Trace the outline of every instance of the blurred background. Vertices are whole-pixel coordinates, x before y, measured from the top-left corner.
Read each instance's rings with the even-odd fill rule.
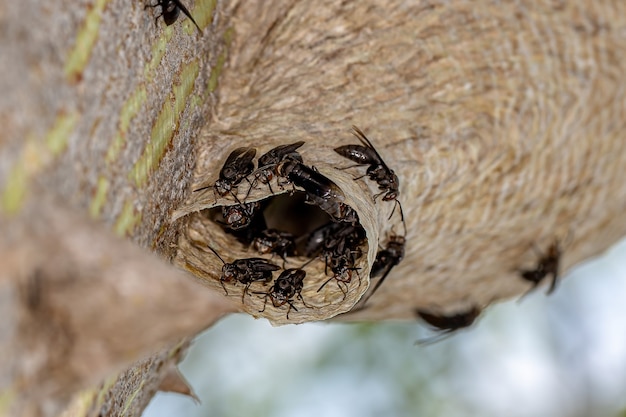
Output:
[[[513,300],[490,306],[472,327],[432,345],[416,346],[415,341],[433,334],[421,322],[364,324],[320,323],[273,328],[267,322],[242,315],[228,317],[198,337],[180,368],[201,400],[200,405],[182,395],[159,392],[144,413],[144,417],[201,416],[343,417],[390,416],[508,416],[593,417],[626,416],[626,243],[625,239],[602,257],[580,265],[569,273],[551,296],[546,297],[544,287],[520,300]]]

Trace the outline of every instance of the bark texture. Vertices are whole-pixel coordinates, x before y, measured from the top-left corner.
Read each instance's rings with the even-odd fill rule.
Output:
[[[32,1],[0,3],[0,89],[0,147],[0,278],[3,318],[0,324],[0,349],[15,355],[13,363],[0,363],[0,411],[8,415],[54,415],[70,395],[138,359],[133,368],[76,397],[69,415],[138,415],[184,351],[183,336],[190,336],[226,312],[241,308],[258,315],[256,300],[241,304],[240,293],[231,292],[234,307],[215,291],[198,291],[198,281],[166,267],[168,259],[195,273],[202,283],[219,291],[220,261],[197,250],[213,243],[237,256],[249,253],[188,209],[200,199],[189,191],[214,181],[225,157],[236,146],[255,146],[261,153],[273,146],[305,140],[302,154],[337,182],[362,215],[369,242],[368,270],[377,247],[401,231],[395,217],[387,221],[393,204],[370,201],[378,191],[371,181],[351,181],[362,169],[336,171],[347,164],[331,148],[355,142],[349,126],[360,126],[401,179],[400,196],[408,228],[405,258],[363,310],[339,316],[351,320],[413,319],[415,307],[451,312],[520,294],[529,288],[516,271],[536,265],[535,245],[543,251],[556,240],[565,240],[561,271],[604,250],[625,234],[626,186],[620,177],[626,162],[626,96],[622,79],[626,69],[626,5],[618,0],[562,2],[537,0],[528,2],[359,1],[187,2],[202,34],[186,18],[167,28],[139,3],[116,0],[58,2],[53,5]],[[367,273],[341,303],[334,287],[317,294],[317,282],[305,285],[304,297],[318,309],[302,308],[287,321],[283,309],[268,308],[263,314],[277,323],[322,319],[348,311],[367,287]]]

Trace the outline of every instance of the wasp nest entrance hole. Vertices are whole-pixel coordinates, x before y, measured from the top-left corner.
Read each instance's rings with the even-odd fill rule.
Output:
[[[274,324],[295,323],[325,319],[349,310],[367,289],[367,261],[369,246],[365,231],[360,223],[336,221],[318,206],[306,202],[306,192],[282,190],[281,194],[272,195],[253,201],[220,197],[212,207],[190,213],[187,231],[181,238],[176,263],[203,279],[209,286],[241,302],[242,310],[254,315],[269,318]]]
[[[231,235],[241,243],[250,246],[261,254],[267,253],[282,257],[283,255],[291,257],[299,255],[306,256],[306,243],[311,232],[318,228],[331,222],[331,217],[317,206],[305,203],[305,194],[297,191],[292,194],[282,194],[244,205],[220,206],[209,209],[207,216],[214,222],[222,226],[225,233]]]

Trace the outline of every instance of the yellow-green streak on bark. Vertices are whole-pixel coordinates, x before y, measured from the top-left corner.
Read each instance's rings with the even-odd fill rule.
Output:
[[[225,46],[228,48],[230,48],[234,34],[234,28],[232,27],[230,27],[226,29],[223,36],[225,42]]]
[[[203,97],[205,97],[198,94],[196,94],[192,96],[189,101],[190,105],[192,108],[196,108],[199,107],[203,105],[205,101]]]
[[[175,112],[177,119],[180,118],[180,115],[185,108],[188,99],[192,92],[196,79],[198,75],[200,66],[198,61],[194,60],[185,66],[182,70],[180,76],[180,84],[175,84],[173,89],[175,97]]]
[[[114,230],[117,235],[122,237],[127,235],[138,224],[141,219],[141,213],[135,213],[134,206],[132,201],[127,201],[124,206],[121,213],[118,218],[114,226]]]
[[[10,171],[3,189],[0,195],[0,209],[10,215],[17,213],[20,209],[25,199],[28,183],[31,177],[36,174],[66,148],[69,136],[75,127],[79,117],[78,113],[71,113],[69,114],[63,114],[58,117],[53,127],[49,130],[44,139],[45,148],[41,146],[41,141],[34,138],[27,138],[26,143],[21,154]]]
[[[3,211],[10,215],[16,214],[21,207],[26,194],[27,176],[26,167],[20,160],[12,169],[8,176],[2,195],[1,203]]]
[[[0,415],[4,416],[8,416],[8,411],[11,405],[15,399],[16,393],[15,388],[9,388],[0,392]]]
[[[87,15],[83,25],[76,38],[76,42],[74,47],[70,53],[64,68],[64,72],[70,81],[76,81],[79,76],[82,72],[88,61],[94,44],[97,38],[101,19],[102,12],[108,0],[97,0],[95,5]]]
[[[69,114],[64,114],[58,117],[56,123],[46,136],[45,142],[53,157],[56,156],[64,150],[67,145],[69,135],[76,125],[79,119],[78,113],[71,113]]]
[[[195,60],[185,66],[180,73],[179,79],[180,83],[173,85],[172,92],[174,96],[173,103],[171,99],[166,99],[154,125],[151,133],[150,142],[128,176],[138,187],[142,187],[146,182],[149,174],[157,168],[172,138],[188,99],[193,89],[195,81],[199,72],[199,62]]]
[[[186,342],[187,344],[187,339],[184,339],[180,341],[174,346],[169,350],[167,358],[170,359],[179,354],[181,349]]]
[[[99,390],[99,392],[94,403],[93,409],[99,409],[103,405],[107,395],[118,379],[118,375],[107,378]]]
[[[134,166],[129,174],[129,179],[139,186],[144,185],[150,172],[157,166],[161,156],[172,137],[175,127],[175,118],[173,112],[173,108],[168,97],[157,116],[152,129],[150,140],[141,156]]]
[[[99,177],[98,183],[95,196],[90,206],[89,211],[91,217],[95,218],[99,217],[103,206],[106,201],[106,197],[109,186],[109,181],[104,177]]]
[[[216,89],[218,82],[219,75],[221,74],[226,58],[226,52],[224,52],[218,56],[217,61],[215,66],[212,70],[210,74],[207,89],[207,94],[212,92]]]
[[[159,64],[165,53],[167,44],[172,37],[174,33],[172,27],[166,27],[162,34],[152,47],[152,57],[144,69],[144,79],[148,82],[152,80],[152,77],[156,68]]]
[[[218,56],[216,63],[211,72],[207,84],[207,88],[203,90],[200,94],[192,96],[190,100],[190,105],[194,107],[200,107],[205,103],[212,92],[217,88],[219,76],[220,76],[228,55],[228,50],[231,43],[234,31],[232,27],[226,30],[223,36],[225,43],[224,48],[224,52]]]
[[[141,86],[127,99],[122,108],[120,114],[120,120],[117,133],[110,146],[107,152],[106,161],[109,164],[113,163],[116,159],[125,142],[128,129],[131,121],[137,114],[147,99],[147,93],[145,87]]]
[[[215,8],[216,4],[216,0],[212,0],[208,1],[197,0],[194,6],[194,9],[189,11],[194,18],[198,25],[201,29],[205,29],[209,24],[213,18],[213,12]],[[197,29],[189,19],[187,19],[184,24],[184,29],[186,33],[190,35],[197,31]],[[199,7],[198,3],[202,3]]]
[[[121,416],[126,416],[131,405],[138,394],[143,388],[145,381],[143,379],[137,388],[125,401],[123,410],[121,412]]]

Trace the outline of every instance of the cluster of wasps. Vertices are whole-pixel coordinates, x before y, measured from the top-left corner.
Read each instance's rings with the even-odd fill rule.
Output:
[[[305,142],[299,141],[291,144],[277,146],[259,157],[255,165],[257,149],[250,147],[237,148],[229,154],[219,173],[218,179],[212,184],[195,190],[200,191],[212,188],[216,200],[230,195],[237,204],[221,206],[221,218],[213,219],[240,242],[252,248],[262,255],[270,254],[279,256],[283,260],[282,271],[267,292],[253,292],[265,298],[263,311],[269,299],[276,308],[288,304],[287,317],[292,309],[298,311],[293,302],[297,299],[308,307],[302,295],[306,273],[304,267],[317,258],[324,260],[326,273],[331,277],[318,288],[319,292],[330,280],[335,280],[345,296],[354,275],[359,275],[355,264],[363,255],[362,247],[365,242],[365,234],[355,210],[345,203],[345,196],[336,184],[313,167],[305,164],[299,150]],[[292,187],[291,193],[298,191],[304,195],[304,201],[321,209],[330,220],[306,235],[297,237],[288,231],[267,227],[264,215],[264,203],[259,201],[245,202],[251,190],[259,186],[267,186],[273,195],[272,182],[275,178],[280,188]],[[220,282],[227,294],[225,283],[241,284],[245,286],[242,296],[242,303],[251,283],[258,282],[266,285],[273,281],[273,272],[280,270],[280,266],[264,258],[255,257],[226,262],[213,248],[209,248],[223,263]],[[297,268],[285,268],[287,257],[302,255],[312,259]],[[244,181],[248,183],[248,190],[242,202],[237,196],[237,190]]]
[[[249,244],[261,254],[278,254],[283,260],[283,271],[274,282],[269,291],[261,294],[276,307],[288,304],[287,318],[291,309],[297,310],[293,304],[294,296],[306,306],[301,294],[306,273],[303,267],[284,269],[286,257],[297,255],[296,237],[287,232],[264,227],[260,215],[262,208],[259,202],[241,203],[233,192],[240,183],[251,176],[250,190],[260,182],[271,188],[270,182],[275,175],[282,179],[278,185],[294,184],[305,190],[307,202],[317,205],[331,217],[332,221],[310,232],[301,254],[312,259],[320,256],[326,264],[326,272],[331,271],[332,276],[319,287],[318,292],[333,279],[345,295],[354,272],[358,276],[357,260],[363,255],[361,247],[366,238],[355,211],[344,203],[342,193],[334,183],[311,167],[305,165],[297,151],[305,142],[300,142],[276,147],[259,158],[256,171],[252,161],[257,151],[253,148],[238,148],[229,155],[213,187],[216,194],[222,197],[231,192],[238,204],[222,207],[222,213],[226,226],[237,235],[239,240]],[[360,309],[383,283],[392,269],[402,261],[405,252],[406,228],[402,207],[399,201],[399,179],[393,170],[389,168],[367,137],[358,128],[352,127],[360,144],[342,146],[334,149],[340,155],[354,162],[358,166],[367,166],[366,173],[355,180],[366,176],[377,184],[381,192],[374,196],[375,201],[381,195],[383,201],[394,201],[398,206],[405,234],[388,236],[387,245],[378,251],[370,275],[372,279],[379,278],[374,287],[360,304]],[[245,286],[241,301],[253,282],[269,283],[279,266],[263,258],[238,259],[231,263],[226,263],[215,250],[210,248],[224,264],[220,283],[226,292],[225,282],[239,282]],[[558,280],[562,245],[556,240],[543,252],[537,250],[538,260],[534,268],[517,270],[521,278],[533,284],[528,293],[539,286],[547,277],[551,277],[548,295],[555,290]],[[444,335],[472,325],[481,312],[479,306],[471,306],[468,310],[448,315],[434,313],[428,310],[416,309],[416,315]],[[161,17],[168,26],[176,22],[181,12],[187,16],[202,34],[202,31],[185,6],[179,0],[157,0],[157,4],[150,4],[145,7],[161,7],[155,22]]]
[[[278,146],[261,155],[255,165],[257,150],[251,147],[241,147],[233,150],[226,159],[214,183],[194,190],[195,192],[212,189],[215,199],[227,197],[234,199],[236,204],[221,206],[219,217],[211,219],[221,225],[226,232],[235,236],[238,241],[257,251],[261,255],[278,255],[283,260],[282,271],[266,292],[251,292],[264,298],[264,309],[269,299],[276,308],[287,304],[287,318],[291,310],[298,311],[294,303],[298,299],[303,305],[308,306],[302,295],[306,274],[305,267],[316,258],[324,262],[324,271],[328,277],[316,291],[321,291],[329,282],[334,281],[345,299],[353,278],[361,279],[357,264],[364,254],[363,247],[367,241],[365,232],[354,209],[345,203],[345,196],[336,184],[312,166],[305,163],[299,150],[305,142],[299,141],[294,143]],[[316,206],[324,212],[329,220],[301,236],[295,236],[289,231],[266,227],[263,201],[246,202],[251,190],[261,186],[267,186],[273,195],[272,184],[275,178],[279,188],[292,187],[291,193],[299,192],[304,195],[304,202]],[[401,203],[397,200],[399,193],[399,181],[394,171],[389,168],[367,137],[355,126],[354,133],[361,143],[336,147],[335,152],[356,164],[341,169],[367,166],[365,175],[354,178],[358,180],[366,176],[378,186],[381,192],[373,196],[374,200],[393,201],[397,206],[403,225],[404,219]],[[227,263],[215,249],[209,248],[223,263],[220,283],[227,294],[226,283],[244,284],[243,302],[252,283],[271,284],[274,272],[282,268],[268,259],[258,257],[239,259]],[[401,261],[404,255],[405,237],[393,235],[385,248],[379,248],[370,276],[380,278],[369,297],[378,289],[393,267]],[[311,259],[297,268],[285,268],[287,257],[303,256]],[[244,198],[240,199],[238,189],[245,182],[249,186]]]

